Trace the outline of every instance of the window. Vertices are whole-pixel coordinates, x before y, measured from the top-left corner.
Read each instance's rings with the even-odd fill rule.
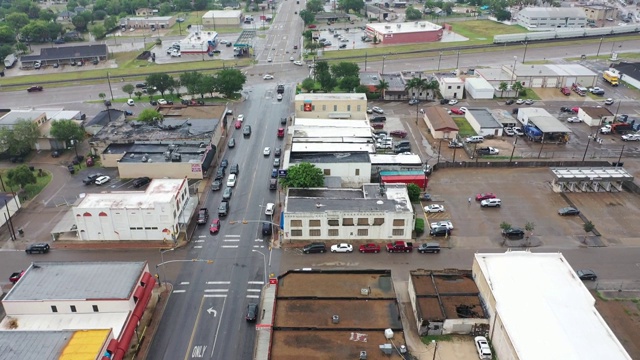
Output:
[[[77,312],[76,307],[75,305],[70,305],[70,309],[72,313],[73,311],[73,313]]]
[[[317,237],[321,236],[321,229],[310,229],[309,231],[309,235],[312,236],[317,236]]]
[[[367,218],[358,218],[357,223],[359,225],[364,225],[368,226],[369,224],[369,219]]]
[[[322,111],[326,111],[326,105],[322,105]]]
[[[337,111],[337,105],[334,105],[333,107],[333,111]]]
[[[303,111],[305,111],[305,109],[304,105],[301,105],[300,108],[301,113]]]
[[[453,88],[449,85],[448,88],[449,89]]]
[[[339,226],[339,220],[328,220],[328,225],[331,226]]]
[[[95,312],[99,312],[99,310],[98,305],[92,305],[93,311]]]
[[[324,170],[324,175],[326,176],[330,176],[331,174],[331,170],[329,169],[324,169],[323,172]]]
[[[302,236],[302,230],[291,230],[291,234],[292,238],[294,236]]]
[[[404,229],[393,229],[392,231],[392,235],[397,236],[404,236]]]
[[[290,222],[290,226],[293,227],[302,227],[302,220],[291,220]]]
[[[357,105],[357,111],[360,112],[361,110],[361,105]]]
[[[321,225],[320,220],[309,220],[309,227],[320,227]]]
[[[357,234],[359,236],[368,236],[368,229],[358,229]]]
[[[329,229],[328,234],[328,236],[339,236],[339,230],[337,229]]]
[[[374,225],[375,225],[379,226],[383,224],[384,224],[384,218],[374,218],[373,226]]]
[[[52,305],[51,306],[51,310],[53,313],[57,313],[58,312],[57,307],[58,306]]]
[[[355,169],[355,175],[358,176],[360,175],[360,169]]]
[[[351,105],[347,105],[347,111],[351,111]]]
[[[393,222],[393,226],[404,226],[405,224],[405,220],[403,219],[394,219]]]
[[[354,225],[353,218],[343,218],[343,224],[341,225],[346,226],[352,226]]]

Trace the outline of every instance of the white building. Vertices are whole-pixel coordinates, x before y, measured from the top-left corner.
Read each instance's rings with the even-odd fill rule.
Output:
[[[578,7],[527,7],[520,11],[516,18],[516,22],[520,25],[531,31],[537,31],[550,30],[558,28],[585,28],[587,25],[587,16],[583,9]]]
[[[466,78],[464,83],[465,91],[467,92],[468,96],[474,99],[493,99],[495,93],[495,89],[488,81],[483,78]]]
[[[288,189],[284,209],[283,225],[284,241],[325,241],[378,240],[382,239],[386,241],[405,240],[411,239],[415,219],[412,205],[409,200],[406,184],[385,184],[382,189],[379,184],[366,184],[360,189]]]
[[[215,48],[218,35],[218,33],[214,31],[203,31],[201,32],[189,33],[186,37],[178,42],[180,46],[180,52],[183,54],[197,54],[206,53]]]
[[[138,325],[151,297],[157,279],[150,273],[147,262],[34,262],[27,270],[2,301],[7,316],[2,320],[0,338],[4,339],[8,336],[36,339],[47,338],[62,341],[48,343],[48,346],[34,346],[24,342],[12,344],[12,352],[15,359],[37,358],[41,359],[56,358],[63,352],[54,353],[60,344],[74,345],[84,349],[84,354],[80,358],[100,358],[106,354],[113,355],[117,352],[126,354],[136,333]],[[71,332],[70,336],[63,338],[56,337],[59,332]],[[76,354],[71,347],[66,355]],[[30,356],[19,356],[26,353]]]
[[[601,360],[630,360],[630,357],[594,306],[596,301],[561,253],[531,253],[527,251],[512,251],[504,253],[475,253],[472,270],[474,278],[484,302],[490,325],[489,337],[498,359],[516,359]]]
[[[577,115],[582,121],[589,126],[600,126],[609,123],[613,123],[614,119],[614,115],[608,108],[600,106],[584,106],[579,108]]]
[[[470,108],[465,114],[465,118],[476,132],[479,135],[485,136],[489,135],[498,136],[503,136],[503,125],[497,120],[493,116],[489,109],[483,108]]]
[[[462,99],[464,96],[464,81],[456,76],[442,76],[438,79],[439,85],[439,89],[443,97],[447,99]]]
[[[312,164],[323,171],[324,177],[335,177],[340,183],[341,187],[346,187],[353,188],[360,187],[364,184],[371,182],[371,164],[368,152],[340,152],[334,144],[332,152],[291,152],[286,160],[285,169],[297,164],[305,162]]]
[[[206,27],[212,27],[215,29],[216,26],[239,26],[242,22],[242,10],[210,10],[205,13],[202,17],[202,25]]]
[[[364,120],[368,119],[366,111],[367,109],[367,101],[366,94],[362,93],[305,93],[295,95],[295,114],[296,118],[337,119],[343,119]]]
[[[87,194],[78,205],[72,209],[80,240],[145,240],[166,241],[171,240],[180,230],[181,216],[189,199],[189,192],[187,179],[154,179],[145,191],[121,191],[106,193],[97,193]]]

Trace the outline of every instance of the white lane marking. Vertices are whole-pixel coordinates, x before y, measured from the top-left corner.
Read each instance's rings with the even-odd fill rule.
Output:
[[[206,289],[203,291],[208,292],[228,292],[228,289]]]
[[[248,281],[248,284],[255,284],[264,285],[264,281]]]
[[[222,284],[230,284],[230,281],[210,281],[206,282],[207,285]]]
[[[221,246],[221,248],[238,248],[238,246],[236,245],[225,245]]]
[[[189,282],[181,282],[180,285],[188,285],[191,283]]]
[[[197,243],[203,243],[206,241],[204,240],[197,240],[193,242]]]
[[[247,298],[257,298],[255,299],[259,298],[259,295],[246,295]]]
[[[200,235],[199,238],[206,238],[206,235]]]
[[[174,290],[173,293],[184,293],[187,291],[185,290]]]
[[[223,297],[221,298],[226,298],[227,295],[225,294],[205,294],[204,296],[205,298],[209,298],[213,297],[214,298],[218,298]]]
[[[225,237],[240,237],[240,235],[225,235]]]
[[[194,249],[200,249],[204,247],[200,245],[199,245],[195,246],[194,245]]]
[[[258,289],[247,289],[248,292],[259,292],[262,290]]]
[[[261,239],[256,239],[253,241],[258,242],[262,242],[265,240]]]
[[[224,239],[224,242],[238,242],[241,240],[239,239]]]

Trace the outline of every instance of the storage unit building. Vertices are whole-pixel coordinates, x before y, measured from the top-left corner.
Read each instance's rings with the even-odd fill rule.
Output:
[[[503,136],[503,125],[498,121],[494,117],[492,113],[488,109],[484,108],[473,108],[475,109],[470,109],[465,113],[465,117],[469,123],[478,135],[486,136],[488,135],[499,136]]]
[[[464,83],[464,87],[466,92],[468,96],[474,99],[493,99],[495,93],[495,89],[488,81],[483,78],[466,78]]]

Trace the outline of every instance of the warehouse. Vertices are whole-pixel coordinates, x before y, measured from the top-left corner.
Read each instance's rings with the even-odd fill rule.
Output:
[[[630,360],[631,358],[595,307],[596,300],[579,278],[567,260],[561,253],[532,253],[528,251],[511,251],[504,253],[481,253],[475,254],[472,268],[473,276],[486,309],[490,324],[489,337],[497,359],[539,359],[543,350],[545,359],[581,360],[599,359],[616,360]],[[540,334],[544,334],[544,345],[540,339]]]
[[[434,42],[442,40],[443,30],[442,26],[425,21],[419,22],[389,23],[375,23],[367,24],[365,31],[366,36],[377,41],[382,44],[404,44]]]
[[[587,68],[578,64],[522,65],[517,58],[510,64],[504,65],[499,69],[495,68],[486,68],[476,69],[476,73],[487,81],[497,89],[501,82],[507,82],[510,86],[515,81],[520,82],[525,88],[553,88],[570,87],[575,83],[585,87],[591,87],[595,86],[598,79],[598,74]],[[511,96],[509,92],[505,92],[505,96]]]
[[[476,99],[493,99],[495,91],[494,87],[486,80],[483,78],[466,78],[465,81],[464,87],[469,97]]]
[[[126,27],[130,29],[167,29],[171,27],[175,24],[176,20],[175,16],[147,16],[143,17],[133,17],[122,19],[120,23],[121,27]]]
[[[107,60],[108,56],[108,49],[106,44],[97,44],[95,45],[89,45],[69,46],[49,48],[41,48],[40,55],[25,55],[20,58],[21,68],[33,68],[36,62],[40,62],[42,67],[49,65],[59,64],[60,65],[75,64],[80,61],[91,61],[95,60],[102,61]]]
[[[210,10],[205,13],[202,17],[202,25],[205,27],[212,27],[215,29],[216,26],[237,27],[241,25],[242,21],[242,10]]]
[[[489,110],[485,108],[481,109],[476,108],[474,109],[470,109],[465,113],[465,117],[468,122],[472,127],[478,135],[487,136],[503,136],[503,127],[501,123],[495,119],[493,115]]]

